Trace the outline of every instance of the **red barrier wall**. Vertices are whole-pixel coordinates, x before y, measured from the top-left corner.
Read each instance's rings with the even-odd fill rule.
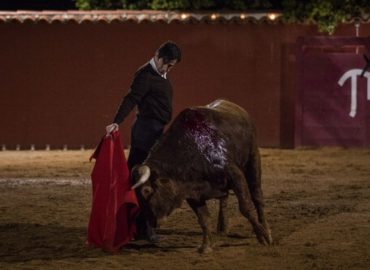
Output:
[[[296,135],[295,146],[337,146],[355,147],[370,146],[370,72],[368,71],[361,77],[365,63],[363,53],[370,54],[370,38],[335,38],[316,37],[312,38],[300,38],[299,43],[299,58],[300,72],[298,97],[296,105]]]
[[[24,23],[12,22],[0,23],[0,57],[1,61],[0,78],[0,144],[5,144],[8,149],[14,149],[17,143],[27,150],[33,143],[37,149],[43,149],[47,143],[53,148],[61,148],[64,144],[71,148],[94,147],[104,133],[105,126],[110,123],[123,96],[127,91],[136,69],[150,59],[158,46],[166,40],[174,40],[183,49],[183,61],[170,72],[169,76],[174,88],[174,115],[187,106],[206,104],[217,98],[225,98],[237,103],[250,112],[256,122],[260,146],[274,147],[294,147],[294,118],[296,67],[295,44],[298,37],[318,35],[315,26],[251,23],[242,24],[232,23],[145,23],[128,22],[96,23],[88,22],[80,24],[72,22],[62,23],[33,22],[25,21]],[[129,133],[134,113],[121,126],[125,144],[129,145]],[[337,31],[337,35],[354,35],[354,25],[343,25]],[[368,24],[361,31],[361,35],[370,35]]]

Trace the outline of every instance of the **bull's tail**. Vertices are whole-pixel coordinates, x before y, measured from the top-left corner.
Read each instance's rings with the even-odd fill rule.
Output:
[[[264,199],[261,184],[261,162],[260,155],[258,147],[254,144],[250,152],[248,161],[245,167],[244,173],[246,178],[252,200],[254,204],[257,211],[259,221],[262,225],[269,235],[269,242],[272,242],[271,234],[268,223],[265,216],[264,209]]]

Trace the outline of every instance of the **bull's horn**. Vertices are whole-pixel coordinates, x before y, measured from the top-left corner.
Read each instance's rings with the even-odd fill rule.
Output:
[[[138,168],[138,172],[140,176],[140,178],[137,183],[136,183],[130,188],[133,190],[145,183],[149,179],[150,175],[150,168],[148,166],[144,165],[143,165]]]

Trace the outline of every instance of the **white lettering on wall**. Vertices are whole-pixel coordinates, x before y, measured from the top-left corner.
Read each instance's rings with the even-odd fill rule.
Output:
[[[351,100],[350,111],[349,116],[353,118],[354,117],[356,116],[357,110],[357,77],[361,75],[362,71],[361,69],[351,69],[344,73],[339,80],[338,83],[340,86],[344,86],[343,85],[347,79],[351,78]],[[370,100],[370,72],[365,72],[364,77],[366,77],[367,81],[367,100]]]

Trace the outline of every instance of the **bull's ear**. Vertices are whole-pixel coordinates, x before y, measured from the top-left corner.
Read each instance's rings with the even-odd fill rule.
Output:
[[[144,186],[143,188],[142,186],[141,193],[142,195],[145,200],[149,198],[148,197],[153,193],[153,191],[152,187],[148,186]]]

